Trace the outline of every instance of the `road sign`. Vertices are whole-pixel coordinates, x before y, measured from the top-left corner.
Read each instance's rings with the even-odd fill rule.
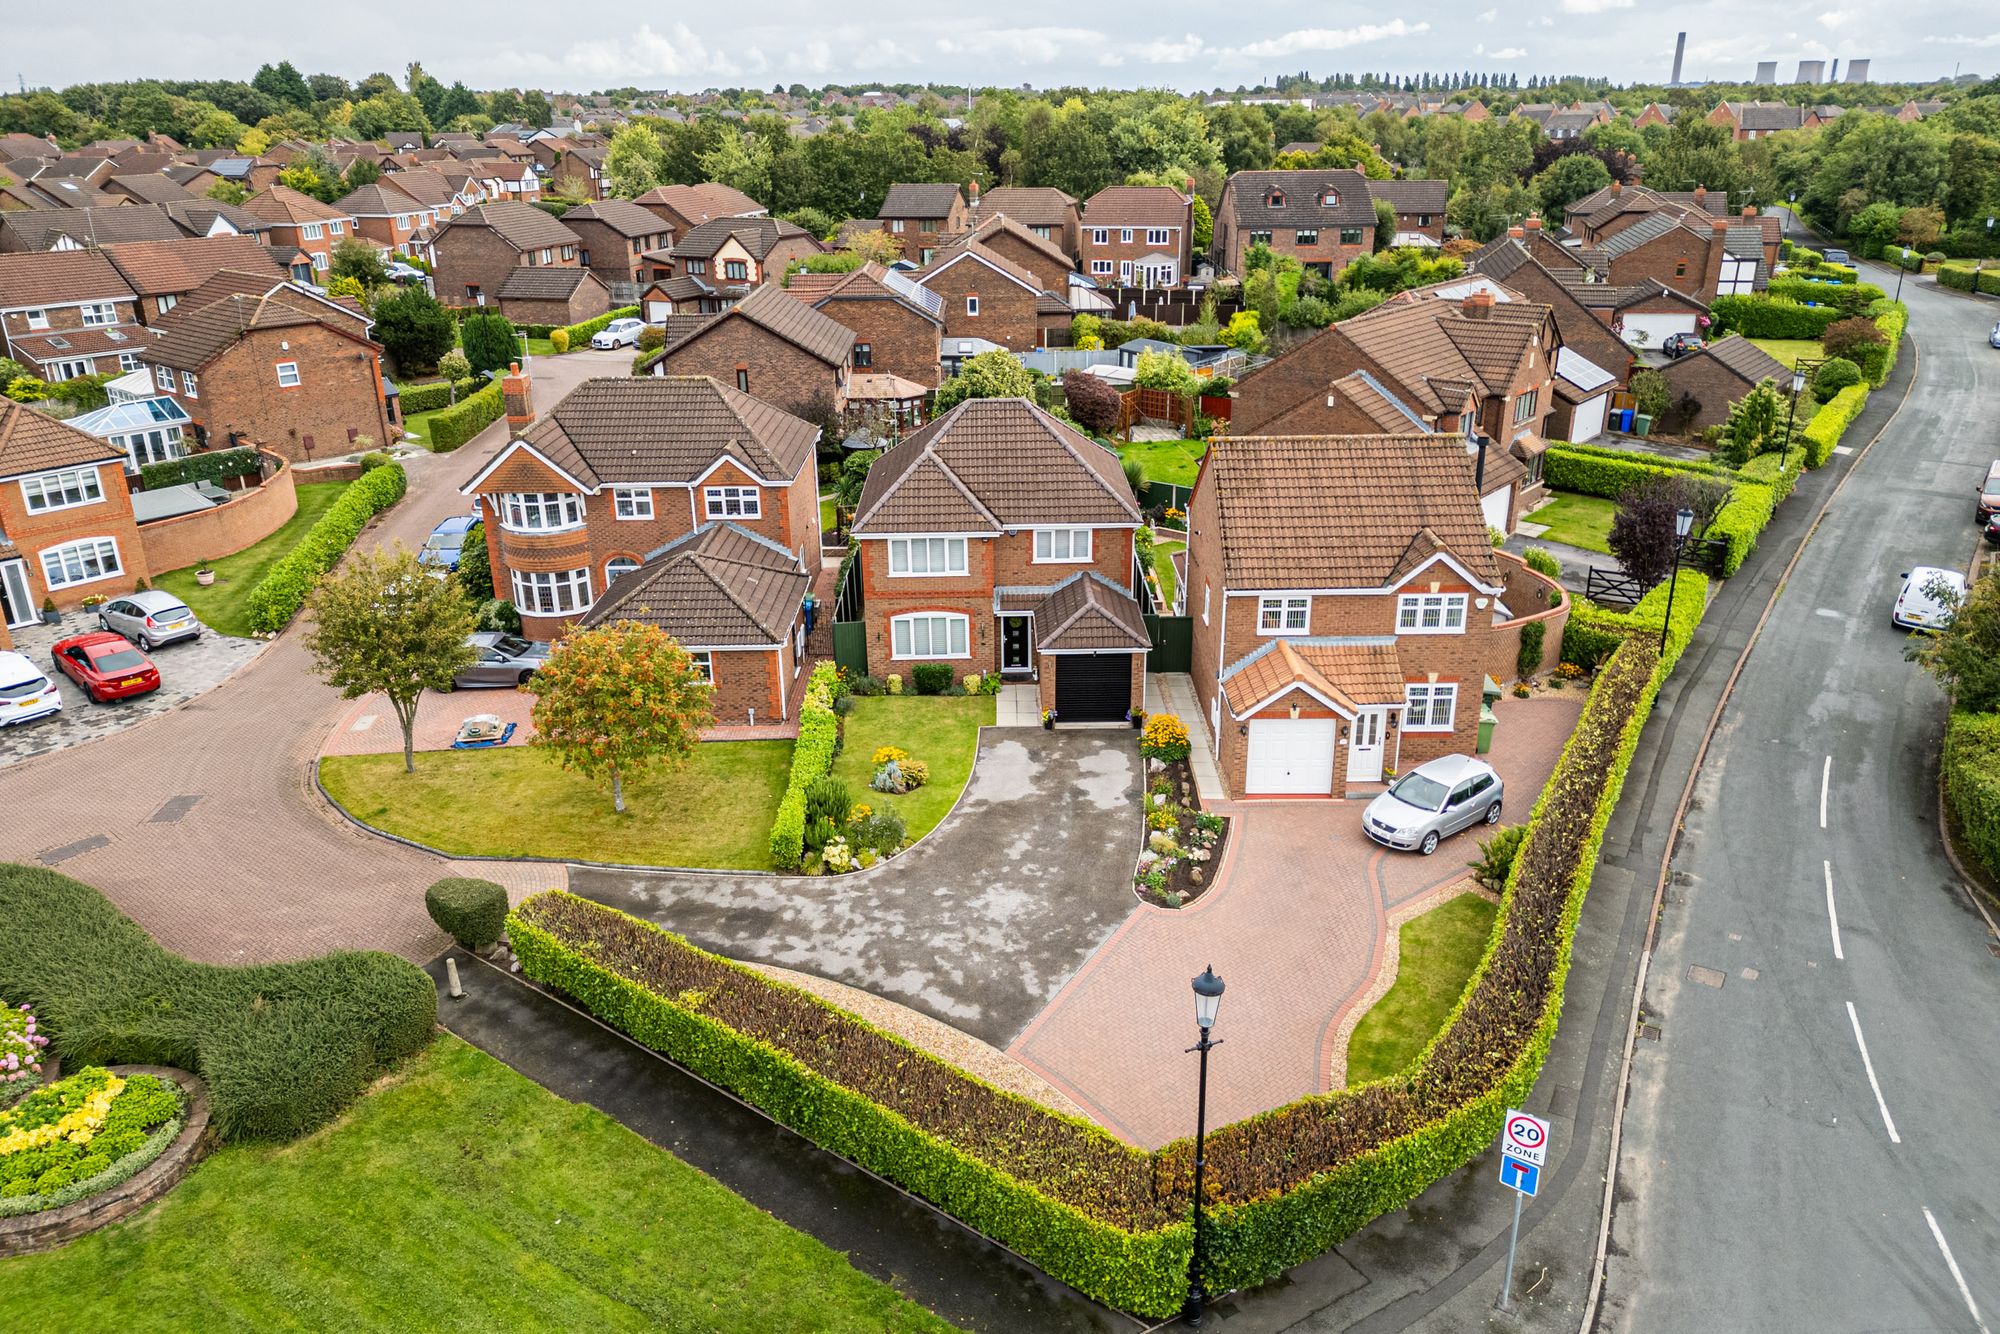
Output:
[[[1503,1155],[1501,1162],[1500,1181],[1505,1185],[1526,1197],[1533,1198],[1538,1192],[1540,1166],[1509,1155]]]
[[[1545,1166],[1549,1134],[1548,1122],[1525,1112],[1510,1110],[1506,1114],[1501,1145],[1503,1153],[1537,1167]]]

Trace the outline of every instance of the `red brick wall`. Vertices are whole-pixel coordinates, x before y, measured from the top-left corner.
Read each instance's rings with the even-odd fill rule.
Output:
[[[531,324],[566,325],[579,323],[607,313],[611,308],[608,290],[599,283],[581,282],[567,301],[506,299],[498,306],[506,317],[517,324]]]
[[[789,642],[781,649],[711,651],[711,666],[714,689],[711,706],[717,725],[742,725],[750,723],[752,709],[758,724],[779,722],[789,717],[797,700]]]
[[[1014,351],[1030,351],[1040,344],[1040,325],[1036,310],[1039,296],[977,261],[968,258],[924,278],[924,285],[943,298],[944,335],[948,338],[983,338]],[[978,315],[967,314],[967,298],[978,296]]]
[[[489,305],[497,305],[499,290],[512,268],[540,262],[540,248],[530,252],[519,251],[488,227],[455,224],[442,232],[433,246],[435,265],[433,284],[439,299],[449,306],[476,304],[468,294],[468,287],[476,285]],[[564,260],[561,246],[552,247],[551,267],[575,267],[579,264],[574,255]]]
[[[1730,405],[1750,392],[1751,386],[1744,383],[1741,378],[1711,357],[1695,356],[1676,359],[1660,369],[1668,384],[1670,411],[1677,413],[1684,394],[1691,394],[1699,408],[1682,426],[1683,430],[1697,430],[1726,422]]]
[[[1340,243],[1341,228],[1337,225],[1319,228],[1317,242],[1301,245],[1296,239],[1298,229],[1286,226],[1251,227],[1225,226],[1218,222],[1219,246],[1223,265],[1228,272],[1241,273],[1251,230],[1271,232],[1270,249],[1277,255],[1294,257],[1307,266],[1325,266],[1335,275],[1356,257],[1372,253],[1374,226],[1370,224],[1361,227],[1362,240],[1354,245]],[[1441,232],[1442,216],[1435,219]],[[1228,209],[1231,203],[1225,198],[1223,208]]]
[[[150,578],[155,572],[148,562],[145,546],[132,513],[129,490],[119,462],[97,465],[103,501],[34,515],[28,515],[18,477],[0,485],[0,526],[23,559],[34,609],[39,610],[44,599],[53,596],[58,607],[66,610],[78,606],[84,597],[94,595],[114,596],[132,591],[140,578]],[[78,539],[108,537],[116,542],[123,574],[92,582],[69,585],[52,593],[45,580],[39,552]]]
[[[580,264],[584,252],[588,252],[590,269],[607,284],[639,281],[642,265],[639,257],[642,251],[663,248],[668,244],[669,227],[663,222],[658,232],[630,240],[621,231],[598,219],[584,218],[565,218],[565,224],[581,239]]]
[[[1642,244],[1611,261],[1607,282],[1626,287],[1650,278],[1687,295],[1701,297],[1705,287],[1710,296],[1714,292],[1709,240],[1681,228],[1676,229]]]
[[[658,373],[669,375],[709,375],[727,387],[738,387],[738,369],[747,370],[749,393],[784,409],[803,400],[819,385],[834,393],[837,407],[845,405],[845,368],[836,368],[742,318],[725,318],[671,352],[656,368]]]
[[[155,573],[181,569],[202,560],[215,559],[239,552],[273,533],[295,514],[297,507],[294,470],[283,467],[272,472],[258,488],[233,493],[229,504],[200,512],[149,523],[140,529],[148,565]]]
[[[854,332],[857,342],[870,344],[873,352],[869,367],[856,366],[857,373],[894,374],[933,389],[939,383],[942,328],[896,299],[835,297],[819,305],[820,312]]]
[[[178,374],[172,394],[207,432],[213,447],[225,447],[229,433],[239,433],[293,462],[354,452],[363,436],[379,448],[390,442],[390,427],[380,379],[379,349],[319,325],[252,331],[197,373],[197,397],[188,397]],[[301,383],[280,388],[275,367],[282,361],[298,362]]]
[[[1041,282],[1045,290],[1066,296],[1071,268],[1066,259],[1059,259],[1019,237],[1003,230],[987,237],[981,243],[996,254],[1027,270]]]
[[[1169,229],[1169,242],[1164,245],[1149,244],[1146,239],[1148,229],[1142,225],[1131,227],[1132,241],[1121,241],[1122,227],[1115,219],[1092,219],[1086,216],[1079,233],[1081,270],[1100,281],[1123,282],[1117,265],[1122,261],[1129,260],[1135,263],[1150,254],[1157,252],[1180,257],[1176,285],[1184,285],[1191,263],[1191,221]],[[1092,266],[1098,260],[1109,260],[1113,266],[1109,276],[1096,273]],[[1093,238],[1100,227],[1107,232],[1107,240],[1101,244]],[[1137,282],[1136,271],[1132,281]]]
[[[396,217],[357,217],[354,221],[355,234],[385,246],[406,252],[410,249],[417,222],[425,211],[413,203],[408,216],[409,225],[398,225]]]

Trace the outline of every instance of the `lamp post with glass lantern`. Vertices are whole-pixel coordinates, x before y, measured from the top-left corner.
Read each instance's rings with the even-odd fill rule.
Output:
[[[1208,1052],[1222,1040],[1210,1038],[1224,990],[1223,981],[1210,965],[1191,982],[1195,996],[1197,1024],[1200,1036],[1196,1045],[1185,1050],[1200,1053],[1193,1187],[1193,1231],[1188,1290],[1182,1317],[1189,1327],[1198,1327],[1202,1319],[1204,1296],[1202,1280],[1203,1243],[1202,1220],[1203,1177],[1205,1162],[1205,1113]]]
[[[1683,507],[1676,512],[1675,519],[1676,541],[1668,601],[1661,633],[1660,651],[1663,655],[1666,651],[1671,624],[1671,618],[1683,546],[1692,529],[1695,516],[1693,509]]]
[[[1824,359],[1809,359],[1801,358],[1795,362],[1791,379],[1791,401],[1786,436],[1781,451],[1780,476],[1788,458],[1790,440],[1793,436],[1796,424],[1796,410],[1800,395]]]

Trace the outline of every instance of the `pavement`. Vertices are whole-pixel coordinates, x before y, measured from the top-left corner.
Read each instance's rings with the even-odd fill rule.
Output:
[[[571,891],[659,923],[729,957],[799,970],[890,997],[998,1046],[1006,1046],[1132,909],[1131,877],[1140,843],[1140,766],[1131,730],[982,729],[973,775],[952,814],[909,850],[870,870],[834,878],[572,868]]]
[[[1560,567],[1559,581],[1572,592],[1582,592],[1586,587],[1590,569],[1597,568],[1622,574],[1622,567],[1614,556],[1573,546],[1517,531],[1506,539],[1502,548],[1512,554],[1521,555],[1531,548],[1539,548],[1556,558]]]

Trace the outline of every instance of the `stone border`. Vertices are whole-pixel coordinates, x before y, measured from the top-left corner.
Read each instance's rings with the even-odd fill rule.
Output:
[[[123,1078],[142,1073],[172,1081],[188,1098],[185,1124],[176,1139],[152,1162],[125,1181],[89,1197],[52,1209],[0,1220],[0,1259],[57,1248],[79,1237],[132,1216],[171,1190],[210,1149],[209,1112],[204,1081],[183,1070],[149,1065],[115,1065],[106,1068]]]

